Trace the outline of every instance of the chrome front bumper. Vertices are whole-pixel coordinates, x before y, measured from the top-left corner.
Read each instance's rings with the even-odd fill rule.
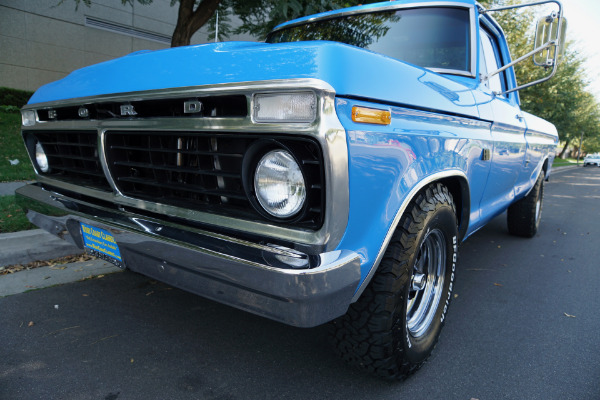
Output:
[[[74,244],[80,248],[84,248],[81,227],[82,222],[110,232],[116,240],[126,267],[155,279],[213,300],[291,325],[302,327],[312,327],[329,321],[345,313],[360,281],[360,257],[352,251],[334,251],[311,257],[319,265],[310,269],[290,269],[274,267],[268,260],[282,253],[278,248],[243,240],[217,233],[165,222],[123,210],[90,203],[47,190],[34,184],[25,186],[17,190],[17,201],[26,211],[30,221],[41,228]]]

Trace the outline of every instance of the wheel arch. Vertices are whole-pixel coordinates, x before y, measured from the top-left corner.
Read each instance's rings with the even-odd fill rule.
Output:
[[[544,175],[544,179],[547,180],[549,179],[549,174],[548,176],[549,170],[549,158],[550,157],[546,156],[543,163],[541,171]]]
[[[539,163],[537,169],[540,171],[535,174],[535,178],[530,182],[534,182],[533,183],[530,188],[529,187],[527,191],[523,197],[526,197],[533,189],[540,175],[542,175],[544,180],[547,181],[549,180],[550,167],[549,158],[548,156],[544,156],[544,161]]]
[[[457,170],[447,170],[426,177],[416,184],[403,201],[394,218],[389,228],[375,261],[368,274],[357,290],[351,302],[356,301],[362,294],[377,270],[380,264],[384,254],[399,223],[402,216],[411,202],[424,190],[431,184],[440,183],[447,187],[453,198],[456,207],[457,219],[459,223],[458,229],[459,235],[458,241],[460,242],[465,236],[469,225],[470,211],[470,190],[467,177],[463,171]]]

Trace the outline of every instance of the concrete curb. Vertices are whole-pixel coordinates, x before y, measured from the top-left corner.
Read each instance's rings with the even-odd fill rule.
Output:
[[[33,261],[53,259],[70,255],[83,253],[83,250],[41,229],[32,230],[13,233],[0,234],[0,267],[9,265],[20,264],[25,264]]]
[[[78,281],[90,277],[118,272],[122,270],[111,264],[101,260],[89,260],[91,261],[78,262],[48,267],[42,267],[29,270],[20,271],[13,274],[0,276],[0,297],[12,295],[32,290]]]
[[[17,182],[4,182],[0,183],[0,196],[14,195],[15,194],[15,190],[32,182],[19,181]]]

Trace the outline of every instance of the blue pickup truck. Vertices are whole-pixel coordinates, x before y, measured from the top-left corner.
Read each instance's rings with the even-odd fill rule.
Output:
[[[78,70],[39,89],[22,110],[22,132],[38,181],[18,190],[18,200],[34,224],[111,263],[223,303],[301,328],[330,322],[334,347],[346,361],[386,378],[401,379],[419,368],[434,348],[445,320],[454,285],[459,244],[493,218],[507,210],[509,233],[530,238],[537,233],[542,208],[543,182],[549,175],[558,139],[554,125],[520,110],[518,89],[536,82],[518,86],[510,57],[504,33],[491,15],[499,10],[486,10],[473,0],[431,1],[400,0],[333,11],[288,22],[273,29],[265,43],[229,42],[141,52]],[[556,68],[563,28],[561,3],[546,0],[559,8],[539,21],[535,48],[527,56],[552,74]]]

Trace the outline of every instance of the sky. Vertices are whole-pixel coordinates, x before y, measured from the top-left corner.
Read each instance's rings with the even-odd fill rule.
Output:
[[[586,71],[590,85],[589,89],[596,97],[600,102],[600,0],[561,0],[564,10],[564,14],[568,22],[567,35],[567,41],[572,40],[576,48],[587,60],[585,64]]]

